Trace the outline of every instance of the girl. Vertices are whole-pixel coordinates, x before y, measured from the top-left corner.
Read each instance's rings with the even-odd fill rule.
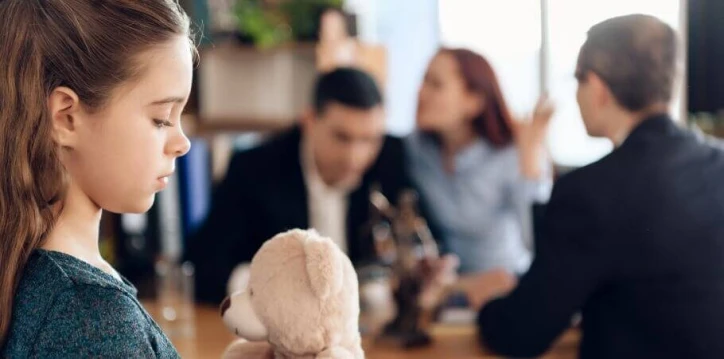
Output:
[[[545,200],[551,187],[550,166],[546,165],[543,143],[548,122],[553,110],[546,101],[540,101],[530,122],[515,121],[510,114],[492,68],[482,56],[466,49],[443,49],[431,60],[420,91],[417,115],[417,132],[412,134],[407,141],[411,170],[422,196],[429,204],[432,219],[438,226],[448,249],[459,257],[461,273],[477,272],[500,269],[519,274],[527,271],[532,255],[531,206],[535,200]]]
[[[0,8],[0,177],[0,357],[178,357],[176,350],[137,301],[135,289],[101,258],[98,246],[98,232],[102,209],[114,212],[145,212],[152,205],[155,193],[163,189],[174,168],[175,159],[188,151],[190,145],[180,126],[180,115],[191,90],[193,47],[189,37],[189,20],[174,0],[66,0],[60,1],[2,0]]]

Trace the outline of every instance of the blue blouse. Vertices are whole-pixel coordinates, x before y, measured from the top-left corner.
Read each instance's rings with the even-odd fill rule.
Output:
[[[537,181],[526,180],[520,173],[517,148],[512,145],[499,150],[481,138],[455,155],[454,172],[450,173],[445,170],[440,147],[435,140],[420,133],[413,133],[406,140],[410,171],[422,196],[429,205],[432,218],[440,228],[441,239],[450,251],[460,257],[461,273],[476,272],[499,268],[520,274],[526,272],[532,259],[533,248],[532,233],[532,203],[547,201],[552,185],[550,166],[545,167],[544,175]]]

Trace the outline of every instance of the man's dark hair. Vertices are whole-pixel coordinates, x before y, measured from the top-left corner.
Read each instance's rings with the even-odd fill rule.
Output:
[[[677,71],[677,36],[671,27],[653,16],[637,14],[611,18],[595,25],[588,31],[588,37],[580,52],[576,77],[581,82],[585,82],[589,73],[595,73],[607,84],[618,103],[629,111],[636,112],[658,103],[668,103],[672,97],[673,87]]]
[[[314,105],[317,113],[323,113],[327,106],[331,103],[337,103],[346,106],[364,110],[371,109],[382,104],[382,96],[380,90],[375,81],[370,75],[365,72],[354,68],[344,67],[335,69],[319,76],[314,89]]]

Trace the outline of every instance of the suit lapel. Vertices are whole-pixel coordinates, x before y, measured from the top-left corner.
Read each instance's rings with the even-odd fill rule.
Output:
[[[271,208],[275,208],[280,212],[284,213],[284,221],[291,226],[298,228],[309,228],[308,202],[308,198],[300,162],[300,149],[301,133],[299,128],[295,128],[291,133],[282,150],[281,163],[277,164],[268,164],[281,167],[280,177],[270,190],[275,202]]]

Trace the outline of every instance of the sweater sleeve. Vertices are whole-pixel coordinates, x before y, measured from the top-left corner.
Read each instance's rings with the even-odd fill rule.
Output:
[[[123,293],[114,289],[95,286],[76,286],[59,293],[47,315],[45,322],[37,334],[30,358],[84,358],[88,357],[121,358],[141,357],[148,358],[177,358],[178,354],[166,337],[134,299]]]

